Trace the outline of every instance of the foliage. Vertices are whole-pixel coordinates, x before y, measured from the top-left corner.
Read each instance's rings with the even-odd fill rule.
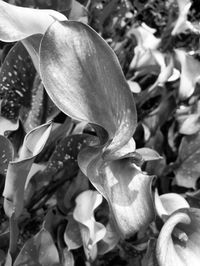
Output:
[[[67,1],[15,0],[7,2],[0,0],[0,25],[1,55],[0,84],[1,109],[0,122],[0,178],[1,199],[0,206],[0,264],[8,266],[27,265],[85,265],[186,266],[200,264],[200,187],[199,183],[200,169],[200,151],[199,140],[200,132],[199,113],[200,105],[199,80],[200,76],[198,4],[196,0],[135,1],[123,0]]]

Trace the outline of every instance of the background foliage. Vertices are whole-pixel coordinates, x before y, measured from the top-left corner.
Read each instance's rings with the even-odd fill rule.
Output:
[[[8,248],[15,265],[48,265],[136,265],[170,265],[170,262],[157,261],[155,257],[155,247],[163,244],[162,233],[165,229],[167,218],[177,209],[190,207],[188,211],[182,211],[190,217],[192,228],[198,239],[191,239],[195,244],[199,244],[200,230],[196,222],[199,218],[200,196],[200,121],[199,110],[200,106],[199,79],[200,67],[199,58],[199,7],[197,0],[192,1],[188,13],[181,17],[181,24],[177,22],[185,7],[190,1],[163,1],[96,0],[90,1],[69,1],[13,0],[8,2],[19,6],[59,10],[68,17],[86,22],[101,35],[114,51],[118,58],[124,74],[135,100],[138,119],[137,126],[133,136],[138,152],[143,158],[133,158],[134,162],[146,174],[152,177],[151,181],[156,212],[156,217],[146,228],[124,239],[120,239],[110,223],[110,213],[107,201],[98,193],[93,185],[78,167],[77,158],[79,151],[88,145],[88,135],[95,137],[97,131],[89,124],[72,119],[58,109],[51,100],[46,92],[29,55],[21,42],[8,44],[1,41],[1,63],[0,86],[1,106],[0,129],[1,133],[0,188],[1,192],[0,213],[0,263],[10,266]],[[189,229],[182,227],[173,233],[173,238],[184,243],[190,238]],[[15,209],[15,215],[20,214],[16,222],[9,211],[11,202]],[[171,198],[159,196],[174,192],[180,195]],[[13,178],[18,170],[22,176],[20,183]],[[6,182],[10,184],[11,190],[16,192],[14,195],[4,188]],[[166,209],[165,214],[160,206],[160,200]],[[41,137],[40,147],[34,148]],[[73,3],[75,7],[72,14],[71,7]],[[177,211],[173,217],[180,215]],[[89,250],[87,243],[92,244]],[[53,125],[47,122],[53,120]],[[24,174],[24,168],[29,168]],[[145,147],[145,151],[138,151]],[[103,100],[100,105],[104,106]]]

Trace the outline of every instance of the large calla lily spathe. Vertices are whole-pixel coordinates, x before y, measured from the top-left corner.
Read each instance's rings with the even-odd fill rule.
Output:
[[[154,211],[151,193],[151,183],[153,178],[142,172],[138,163],[142,158],[135,150],[135,143],[132,137],[137,124],[137,118],[135,105],[133,97],[122,71],[116,55],[103,39],[90,27],[80,22],[69,21],[59,13],[53,14],[49,11],[43,11],[14,7],[0,0],[0,39],[4,41],[12,41],[21,40],[29,52],[40,75],[47,92],[56,105],[65,113],[73,118],[90,123],[94,126],[98,137],[92,140],[87,148],[83,149],[79,155],[78,162],[81,169],[95,187],[108,201],[116,227],[122,237],[129,237],[148,225],[154,218]],[[25,20],[26,16],[29,23]]]

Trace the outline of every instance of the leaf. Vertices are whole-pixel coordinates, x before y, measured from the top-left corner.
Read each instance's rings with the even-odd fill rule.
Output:
[[[58,266],[60,265],[59,256],[57,249],[55,245],[49,232],[44,229],[43,229],[33,237],[26,242],[23,247],[16,259],[14,263],[14,266],[26,265],[35,266]]]
[[[79,152],[82,148],[86,146],[89,135],[83,134],[78,134],[76,135],[72,135],[62,138],[58,144],[57,145],[49,160],[46,168],[44,172],[46,174],[52,175],[56,173],[56,172],[64,167],[68,167],[69,168],[71,172],[75,172],[78,168],[77,161],[77,156]]]
[[[0,174],[2,175],[6,175],[7,170],[9,162],[12,161],[14,155],[14,151],[11,142],[5,137],[0,135],[0,148],[1,146],[0,153]]]
[[[156,255],[158,262],[159,266],[169,266],[173,265],[182,266],[188,266],[192,265],[197,266],[200,264],[200,259],[199,255],[200,249],[200,210],[195,208],[187,208],[185,209],[181,209],[172,214],[161,229],[157,242],[156,251]]]
[[[189,98],[194,92],[196,84],[198,81],[200,77],[200,63],[196,60],[190,55],[187,54],[184,50],[176,49],[175,50],[176,56],[179,61],[181,65],[181,74],[180,78],[179,95],[182,100]]]
[[[150,222],[154,219],[154,211],[151,190],[151,184],[153,177],[145,174],[141,170],[134,162],[134,157],[127,158],[110,161],[104,161],[96,149],[88,148],[79,153],[79,164],[81,169],[88,177],[90,181],[94,186],[105,198],[108,202],[112,216],[114,220],[116,228],[120,237],[125,238],[130,237],[142,229],[148,226]]]
[[[40,33],[43,34],[49,26],[55,19],[60,20],[66,20],[66,17],[60,13],[53,10],[39,10],[28,8],[18,7],[7,3],[1,0],[0,3],[0,39],[5,42],[12,42],[21,40],[31,35]]]
[[[136,126],[136,111],[132,96],[115,54],[103,39],[94,31],[90,27],[79,22],[72,21],[62,22],[54,22],[49,28],[42,39],[40,53],[40,67],[42,80],[47,91],[53,101],[63,112],[76,119],[90,122],[99,125],[105,129],[108,133],[111,143],[107,148],[107,152],[114,151],[124,146],[132,136]]]
[[[4,61],[1,71],[0,76],[0,96],[2,97],[1,112],[2,116],[8,119],[16,120],[18,119],[20,110],[22,106],[30,109],[31,105],[31,100],[32,96],[31,91],[33,84],[36,72],[31,59],[28,53],[22,43],[18,41],[14,46],[9,53]]]
[[[163,195],[159,196],[156,190],[155,195],[155,205],[157,213],[161,219],[162,218],[165,219],[167,215],[168,216],[172,214],[172,213],[182,208],[188,208],[190,207],[188,203],[181,195],[175,193],[171,193],[161,194]]]
[[[183,137],[179,148],[179,152],[178,161],[177,159],[178,166],[175,171],[176,174],[175,179],[177,184],[184,187],[191,188],[195,188],[196,186],[196,181],[198,180],[200,171],[200,167],[199,163],[200,157],[200,149],[199,145],[200,141],[200,134],[199,132],[195,134]]]
[[[97,246],[96,244],[104,237],[106,233],[106,229],[103,224],[100,223],[95,221],[94,215],[94,211],[101,203],[103,198],[102,197],[97,191],[88,190],[83,192],[76,198],[76,206],[74,210],[73,215],[74,218],[79,224],[81,235],[82,240],[85,253],[87,259],[95,260],[95,259],[97,255]]]
[[[8,217],[11,217],[14,212],[16,219],[20,215],[23,209],[24,191],[26,180],[31,167],[34,160],[36,156],[40,153],[44,146],[49,136],[52,127],[51,123],[47,123],[33,130],[26,135],[21,151],[19,159],[15,161],[10,162],[8,168],[3,195],[5,199],[4,200],[4,209]]]

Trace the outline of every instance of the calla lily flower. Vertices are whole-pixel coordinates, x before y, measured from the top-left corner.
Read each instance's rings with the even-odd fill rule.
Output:
[[[156,250],[156,256],[159,266],[169,266],[173,265],[180,266],[189,266],[191,265],[196,266],[200,265],[200,259],[199,255],[200,251],[200,210],[195,208],[183,208],[185,209],[180,209],[173,213],[168,219],[164,225],[161,230],[157,241]]]
[[[78,21],[69,21],[61,15],[46,11],[27,9],[12,6],[0,0],[0,39],[4,41],[12,41],[21,40],[29,52],[40,75],[46,90],[50,97],[60,110],[71,117],[80,121],[85,121],[91,124],[96,131],[98,137],[88,139],[89,146],[79,153],[78,161],[80,168],[96,188],[105,198],[109,204],[113,219],[120,236],[124,238],[129,237],[148,225],[154,218],[154,211],[151,190],[151,183],[153,178],[142,172],[140,168],[142,157],[135,149],[135,143],[132,137],[137,124],[137,118],[136,109],[133,97],[122,71],[118,60],[115,54],[105,41],[90,27]],[[28,24],[24,17],[28,19]]]

